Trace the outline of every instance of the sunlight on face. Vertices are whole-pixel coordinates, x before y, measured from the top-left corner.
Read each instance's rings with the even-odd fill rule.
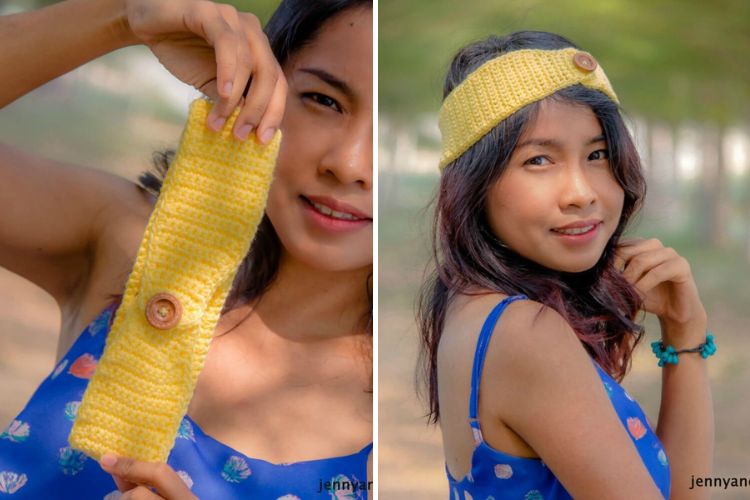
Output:
[[[494,233],[512,249],[524,257],[550,269],[566,272],[581,272],[592,268],[598,261],[609,239],[617,228],[624,201],[624,191],[615,179],[609,165],[607,145],[599,122],[590,107],[548,99],[541,102],[536,119],[526,127],[505,170],[489,191],[486,206],[489,222]]]
[[[349,9],[328,21],[314,40],[294,54],[283,66],[290,87],[282,126],[283,138],[274,180],[269,194],[267,212],[288,255],[318,269],[336,271],[358,270],[372,265],[372,136],[373,132],[372,47],[372,9]]]

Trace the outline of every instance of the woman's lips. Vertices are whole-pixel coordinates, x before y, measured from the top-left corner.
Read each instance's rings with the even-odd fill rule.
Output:
[[[371,224],[372,220],[361,212],[349,206],[324,197],[310,197],[300,196],[299,198],[305,212],[311,222],[316,226],[327,231],[336,232],[344,232],[356,230]]]
[[[551,229],[552,232],[565,243],[578,244],[585,244],[594,240],[597,236],[601,227],[601,221],[591,221],[593,222],[582,224],[572,224],[561,228]]]

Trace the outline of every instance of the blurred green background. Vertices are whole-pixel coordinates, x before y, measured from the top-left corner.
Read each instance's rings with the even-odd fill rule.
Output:
[[[201,94],[176,79],[164,68],[146,47],[136,45],[110,53],[40,87],[0,110],[0,142],[43,156],[107,171],[134,181],[140,173],[151,167],[151,156],[154,151],[177,146],[190,102]],[[60,311],[52,297],[28,281],[0,267],[0,403],[0,429],[4,428],[20,411],[38,385],[54,368],[56,346],[60,327]],[[265,23],[279,0],[226,1],[254,13]],[[0,15],[22,12],[57,2],[20,0],[14,1],[0,0]]]
[[[502,2],[429,0],[379,1],[379,354],[380,358],[379,397],[380,493],[386,498],[443,498],[448,493],[439,431],[425,424],[425,406],[416,399],[413,385],[417,345],[413,306],[429,255],[429,203],[436,191],[439,140],[435,117],[442,97],[442,80],[453,55],[461,46],[487,36],[528,29],[550,31],[565,35],[600,61],[618,94],[644,162],[649,191],[645,207],[630,234],[658,238],[689,259],[718,342],[718,355],[708,360],[716,413],[715,476],[746,477],[750,468],[750,400],[747,396],[750,385],[750,344],[746,334],[750,318],[750,70],[750,1],[731,0],[713,2],[664,0],[537,1],[506,0]],[[659,335],[657,323],[650,317],[646,319],[647,337],[636,351],[633,366],[623,385],[637,398],[653,423],[658,417],[661,374],[647,344]],[[749,489],[712,490],[714,498],[749,498]]]

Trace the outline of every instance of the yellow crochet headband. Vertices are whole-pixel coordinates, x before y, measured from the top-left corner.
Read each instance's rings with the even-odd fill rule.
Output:
[[[106,451],[149,462],[163,462],[167,460],[204,364],[217,322],[239,266],[248,251],[263,213],[281,139],[280,130],[267,146],[250,139],[242,143],[232,138],[232,126],[240,113],[237,108],[219,133],[211,131],[204,125],[212,106],[206,99],[197,99],[192,103],[177,153],[168,171],[139,248],[136,259],[95,373],[86,390],[69,437],[71,446],[98,460]]]
[[[541,100],[559,90],[577,84],[601,91],[615,101],[619,102],[604,72],[591,55],[573,47],[557,50],[525,49],[510,52],[484,63],[455,88],[444,101],[439,114],[439,126],[442,137],[442,151],[439,166],[441,171],[499,123],[526,105]]]

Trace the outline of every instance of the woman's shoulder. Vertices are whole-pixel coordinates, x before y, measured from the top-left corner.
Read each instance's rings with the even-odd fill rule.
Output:
[[[569,330],[569,335],[575,337],[571,328],[562,316],[555,310],[541,303],[522,296],[512,296],[495,292],[483,292],[485,293],[462,294],[456,295],[450,303],[446,311],[444,333],[462,332],[464,338],[469,330],[479,332],[493,309],[507,299],[511,299],[497,318],[493,327],[493,336],[499,334],[505,337],[513,337],[508,341],[517,342],[533,342],[538,341],[561,342],[561,336],[557,332]]]
[[[485,355],[485,377],[497,382],[522,379],[534,383],[544,383],[557,373],[576,367],[575,372],[587,377],[594,375],[592,362],[574,331],[562,315],[550,307],[533,300],[525,299],[509,302],[494,324],[486,326],[492,329]],[[471,342],[473,349],[491,311],[508,296],[496,293],[456,296],[447,311],[443,334],[446,345]]]

